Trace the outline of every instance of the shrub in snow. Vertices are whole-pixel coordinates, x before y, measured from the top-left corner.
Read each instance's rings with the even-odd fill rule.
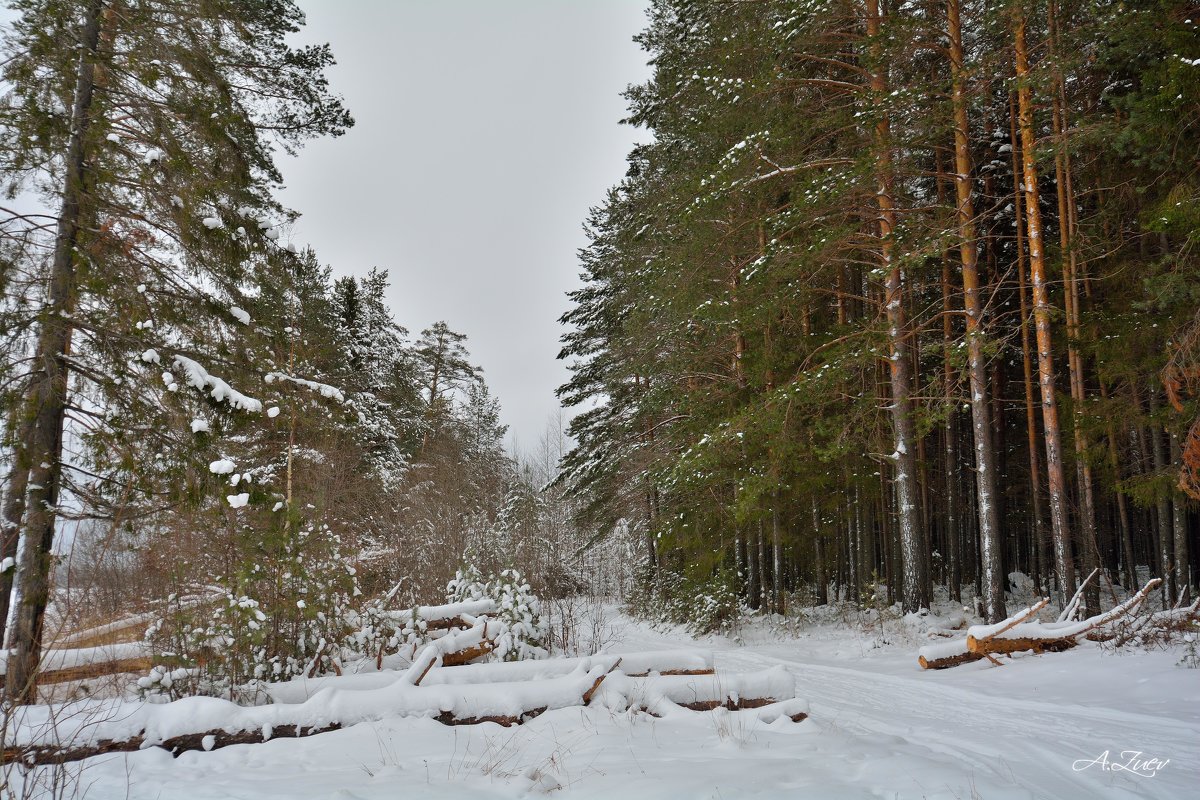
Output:
[[[450,581],[447,586],[447,603],[458,603],[476,601],[490,597],[488,582],[478,568],[472,564],[466,564],[456,571],[455,578]]]
[[[501,660],[510,661],[546,658],[548,654],[545,646],[549,631],[548,622],[543,619],[540,600],[533,593],[530,586],[516,569],[505,569],[489,582],[490,595],[498,605],[497,620],[502,626],[501,632],[496,638],[495,656]]]
[[[197,604],[183,602],[175,595],[171,595],[166,613],[150,627],[146,635],[158,657],[195,665],[193,672],[186,681],[172,678],[166,685],[172,697],[195,694],[236,697],[238,688],[266,675],[256,662],[263,660],[267,617],[257,600],[248,596],[228,592],[213,601]],[[161,674],[152,673],[138,681],[139,692],[148,693],[160,692],[162,685]]]
[[[1193,669],[1200,668],[1200,623],[1193,621],[1190,625],[1191,630],[1183,635],[1183,654],[1177,666]]]
[[[326,525],[289,525],[287,530],[259,537],[253,558],[237,566],[232,575],[208,575],[206,584],[223,588],[223,595],[184,601],[172,594],[161,618],[146,632],[155,654],[165,661],[193,666],[196,672],[184,686],[172,686],[173,695],[200,694],[256,702],[260,699],[258,685],[263,681],[286,680],[312,670],[318,674],[333,668],[333,660],[342,657],[341,646],[359,590],[350,552],[344,551],[339,537]]]
[[[173,668],[155,664],[148,674],[137,680],[136,687],[139,696],[151,703],[163,703],[196,693],[196,684],[200,673],[199,669]]]
[[[498,605],[495,621],[500,627],[500,633],[495,637],[496,647],[493,655],[500,660],[509,661],[545,658],[548,654],[546,647],[549,635],[549,622],[543,617],[541,603],[518,570],[508,569],[485,577],[476,566],[468,564],[458,570],[447,586],[447,602],[454,603],[490,599]]]
[[[351,613],[349,620],[352,630],[344,642],[345,647],[365,658],[379,658],[386,655],[398,654],[410,659],[426,644],[430,642],[426,620],[421,618],[416,607],[406,614],[398,614],[387,611],[388,598],[369,602],[361,611]]]

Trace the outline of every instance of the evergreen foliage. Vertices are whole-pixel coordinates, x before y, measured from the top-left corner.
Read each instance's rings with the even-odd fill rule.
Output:
[[[987,596],[985,574],[1029,573],[1042,589],[1063,591],[1094,563],[1128,586],[1136,564],[1174,578],[1173,593],[1195,584],[1195,506],[1175,485],[1197,388],[1181,377],[1178,407],[1166,404],[1160,374],[1195,315],[1197,203],[1198,18],[1189,4],[1164,0],[1148,7],[1101,0],[857,4],[840,0],[655,0],[640,42],[652,57],[653,78],[628,90],[630,123],[653,130],[654,140],[630,152],[627,175],[588,216],[582,288],[573,293],[562,354],[573,374],[559,392],[565,404],[580,407],[562,481],[580,504],[579,521],[601,536],[623,520],[640,532],[651,594],[665,595],[676,581],[729,583],[750,607],[782,611],[791,595],[827,601],[830,587],[853,599],[877,574],[908,611],[928,603],[935,583],[958,597],[964,584]],[[1068,543],[1079,559],[1064,576],[1052,559],[1037,351],[1031,337],[1030,230],[1023,205],[1017,88],[1031,89],[1039,182],[1033,192],[1043,219],[1053,344],[1047,363],[1060,396]],[[978,327],[968,335],[964,288],[967,248],[978,255]],[[1021,17],[1034,61],[1025,79],[1014,73],[1014,24]],[[973,477],[980,457],[994,458],[996,495],[981,503],[984,482]],[[988,548],[981,505],[996,511],[998,548]],[[961,20],[961,64],[952,59],[950,10]],[[961,97],[968,130],[956,152],[956,97]],[[1004,617],[1001,595],[988,598],[987,615]],[[957,188],[956,155],[969,167]],[[958,188],[973,202],[964,216]]]

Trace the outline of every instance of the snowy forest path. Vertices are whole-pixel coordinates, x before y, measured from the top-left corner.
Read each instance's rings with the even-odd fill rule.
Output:
[[[832,663],[820,657],[821,643],[816,643],[810,658],[804,640],[734,646],[716,645],[715,662],[719,673],[754,671],[782,665],[796,676],[797,694],[811,703],[811,721],[827,735],[845,739],[844,752],[889,752],[912,766],[913,781],[935,795],[945,790],[933,765],[951,760],[989,790],[972,794],[979,797],[1061,798],[1067,800],[1089,796],[1112,798],[1176,798],[1192,796],[1200,782],[1200,690],[1174,702],[1151,701],[1153,674],[1139,677],[1136,657],[1099,658],[1094,650],[1015,660],[1002,667],[963,668],[954,673],[920,672],[913,654],[894,653],[853,662]],[[1121,751],[1139,751],[1142,759],[1171,759],[1153,778],[1081,763],[1095,760],[1107,751],[1109,763],[1128,763]],[[640,649],[686,644],[673,635],[642,628],[622,643]],[[1010,789],[1004,795],[995,794],[1000,786]]]
[[[1086,787],[1106,797],[1175,798],[1187,796],[1197,788],[1197,757],[1200,753],[1200,719],[1188,722],[1148,714],[995,694],[989,691],[948,685],[941,676],[915,672],[909,677],[776,656],[751,648],[717,652],[718,669],[739,670],[760,669],[780,664],[796,675],[798,695],[810,701],[814,720],[849,733],[897,737],[906,746],[952,755],[973,768],[1007,778],[1039,798],[1079,798]],[[1152,778],[1101,770],[1099,765],[1076,771],[1072,764],[1094,760],[1107,750],[1111,759],[1123,761],[1121,751],[1138,750],[1147,758],[1171,759],[1171,765]],[[981,684],[989,680],[982,669],[970,671]],[[1012,670],[1035,666],[1017,662]],[[1023,684],[1035,693],[1035,682]]]

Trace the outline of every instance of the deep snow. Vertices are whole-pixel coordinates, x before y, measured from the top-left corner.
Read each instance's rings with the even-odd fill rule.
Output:
[[[867,633],[832,624],[812,625],[792,636],[762,625],[743,630],[735,642],[722,636],[698,643],[680,633],[623,620],[621,641],[607,648],[613,653],[663,649],[714,650],[718,671],[735,674],[782,666],[796,677],[797,694],[812,704],[808,721],[762,723],[753,712],[672,712],[661,718],[595,708],[563,708],[508,730],[492,724],[448,727],[428,719],[390,717],[319,736],[171,756],[160,749],[94,758],[71,769],[81,796],[89,798],[360,798],[509,798],[549,792],[572,800],[656,798],[985,798],[1179,798],[1195,796],[1200,780],[1200,671],[1179,667],[1180,651],[1106,651],[1091,642],[1066,653],[1015,658],[1000,669],[981,662],[939,672],[922,672],[915,663],[917,637],[899,621]],[[1160,762],[1138,773],[1112,766],[1132,764],[1130,752]]]

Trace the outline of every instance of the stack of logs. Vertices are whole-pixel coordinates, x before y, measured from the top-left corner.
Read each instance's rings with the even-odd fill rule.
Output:
[[[70,731],[57,724],[49,734],[18,720],[2,758],[32,764],[57,764],[107,753],[135,751],[156,745],[175,754],[190,750],[207,750],[277,738],[316,735],[374,719],[402,716],[431,718],[446,725],[498,724],[504,727],[521,724],[549,710],[590,705],[662,716],[680,709],[696,711],[753,709],[758,719],[767,723],[784,718],[798,723],[807,717],[808,704],[795,698],[795,679],[781,667],[748,674],[716,675],[712,655],[693,651],[638,653],[495,663],[463,663],[464,659],[481,657],[491,650],[487,618],[480,618],[471,628],[449,630],[418,653],[403,671],[386,670],[298,679],[265,686],[271,705],[244,708],[228,702],[221,726],[205,730],[190,729],[191,704],[203,703],[204,717],[212,720],[213,703],[227,703],[213,698],[187,698],[170,703],[123,707],[111,731],[106,720]]]

